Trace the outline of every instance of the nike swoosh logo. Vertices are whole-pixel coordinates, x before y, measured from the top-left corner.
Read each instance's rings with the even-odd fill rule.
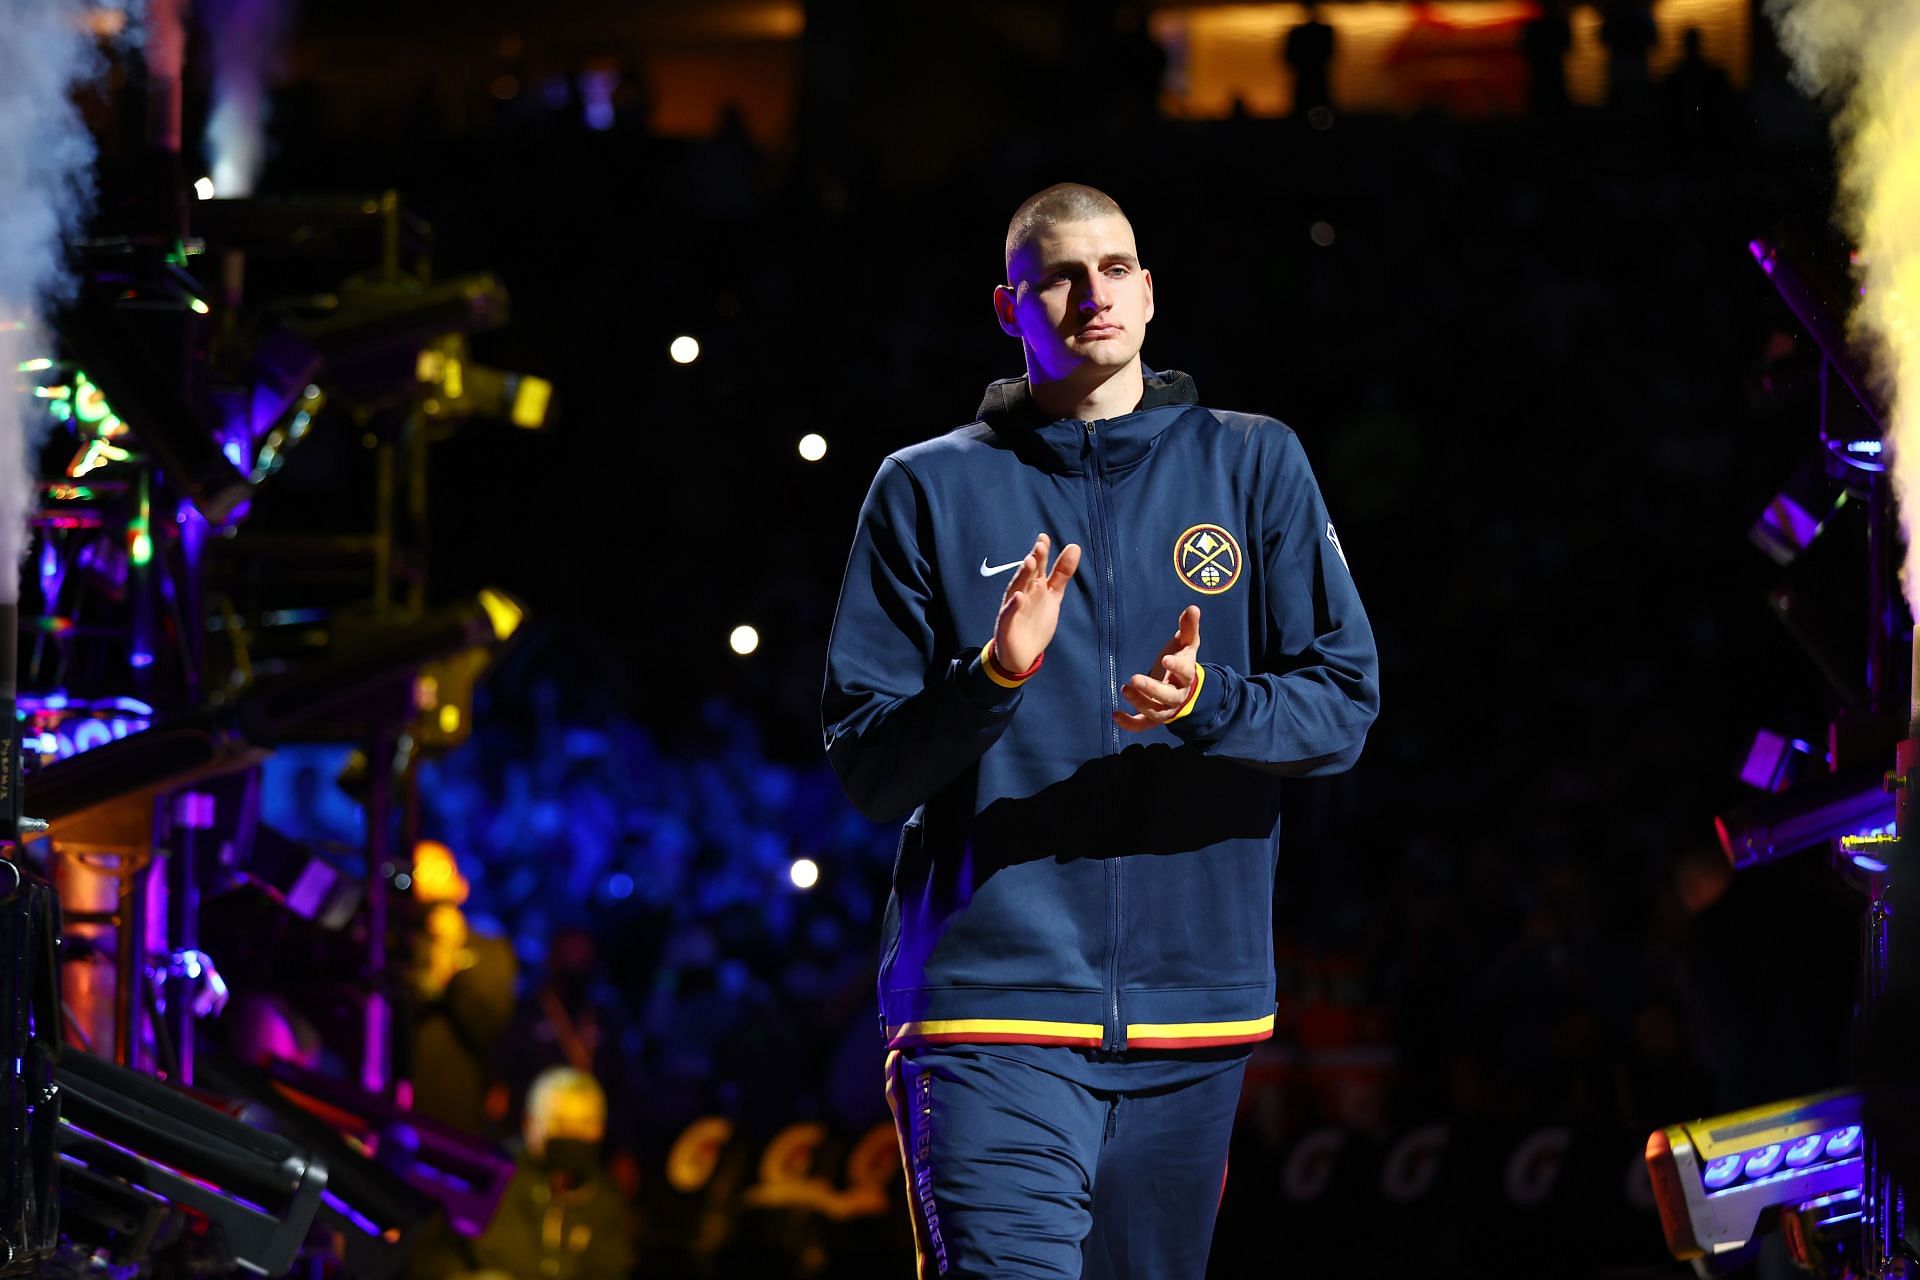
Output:
[[[989,566],[984,556],[979,571],[982,577],[991,577],[1018,567],[1023,563],[1024,559],[997,566]]]

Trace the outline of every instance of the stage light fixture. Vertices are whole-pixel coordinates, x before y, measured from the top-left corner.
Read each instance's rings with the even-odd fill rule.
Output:
[[[355,281],[327,300],[327,310],[289,323],[291,328],[314,345],[333,374],[348,372],[359,364],[429,347],[450,333],[470,333],[501,327],[509,318],[509,300],[504,286],[491,274],[479,273],[430,284]]]
[[[244,887],[256,888],[281,907],[330,931],[338,931],[350,923],[365,894],[364,878],[332,865],[321,852],[262,823],[256,830],[242,866],[229,869],[208,890],[209,898]]]
[[[1734,867],[1742,869],[1763,864],[1823,842],[1883,828],[1894,821],[1894,796],[1887,791],[1884,770],[1862,769],[1811,778],[1783,792],[1765,797],[1715,818],[1715,827],[1723,850]]]
[[[332,653],[258,690],[235,706],[230,713],[267,741],[284,735],[315,732],[364,699],[379,700],[397,714],[406,716],[416,694],[414,682],[421,669],[466,650],[506,643],[524,618],[524,608],[509,594],[489,587],[463,603],[448,606],[419,621],[395,627],[381,627],[350,636],[336,636]]]
[[[1779,565],[1789,565],[1818,538],[1828,521],[1845,506],[1850,496],[1845,486],[1831,473],[1824,448],[1817,457],[1808,460],[1764,509],[1749,529],[1749,540]]]
[[[693,336],[683,335],[672,340],[669,349],[670,357],[677,363],[684,365],[693,363],[700,355],[700,344]]]
[[[63,1051],[54,1075],[61,1094],[59,1156],[62,1166],[153,1193],[218,1225],[223,1245],[241,1269],[263,1275],[283,1275],[291,1266],[320,1206],[329,1171],[315,1155],[282,1137],[262,1131],[158,1081],[70,1047]]]
[[[1810,770],[1815,758],[1813,746],[1806,742],[1762,729],[1757,732],[1739,772],[1740,780],[1747,785],[1768,793],[1777,793],[1788,789]]]
[[[491,626],[495,641],[504,642],[513,635],[525,617],[525,609],[515,599],[506,593],[492,588],[483,588],[478,594],[478,600]]]
[[[108,820],[109,811],[124,819],[132,830],[145,831],[151,822],[151,800],[163,791],[179,789],[206,778],[246,768],[265,759],[269,752],[228,727],[204,720],[157,725],[102,743],[37,769],[27,783],[28,805],[35,814],[52,821],[60,839],[76,838],[64,824]]]
[[[789,875],[794,886],[803,890],[812,889],[818,882],[820,874],[818,864],[811,859],[802,857],[794,860],[790,866]]]
[[[799,455],[804,461],[815,462],[822,460],[826,455],[828,448],[826,438],[816,433],[808,433],[801,438],[797,447]]]
[[[1781,1211],[1780,1222],[1789,1258],[1800,1271],[1812,1276],[1852,1275],[1848,1262],[1857,1259],[1862,1241],[1862,1193],[1856,1189],[1830,1194]]]
[[[736,655],[747,656],[756,651],[760,642],[760,636],[756,629],[749,625],[741,625],[734,628],[729,635],[729,646]]]
[[[362,698],[391,698],[403,716],[419,668],[466,649],[502,644],[515,632],[525,610],[508,594],[489,588],[465,603],[449,606],[418,622],[338,639],[329,655],[232,702],[138,732],[37,770],[28,782],[28,800],[35,813],[55,822],[57,837],[77,838],[59,829],[62,822],[119,821],[122,810],[144,830],[143,804],[154,795],[257,763],[269,753],[268,745],[286,736],[328,726],[328,719]]]
[[[1645,1155],[1668,1247],[1677,1260],[1706,1259],[1740,1253],[1766,1225],[1768,1212],[1862,1189],[1865,1165],[1861,1156],[1860,1095],[1837,1090],[1659,1129],[1648,1138]]]
[[[415,379],[435,392],[422,402],[422,411],[433,420],[454,420],[473,417],[498,419],[527,430],[539,430],[548,425],[553,399],[552,382],[532,375],[499,370],[476,363],[470,357],[464,335],[453,334],[419,351],[415,363]]]
[[[477,1235],[490,1219],[512,1174],[513,1163],[486,1143],[397,1108],[338,1079],[279,1063],[263,1068],[241,1063],[209,1050],[199,1068],[198,1082],[244,1102],[247,1119],[308,1149],[326,1161],[330,1175],[318,1216],[338,1233],[344,1273],[369,1280],[387,1280],[403,1272],[424,1227],[444,1209],[449,1223],[464,1236]]]

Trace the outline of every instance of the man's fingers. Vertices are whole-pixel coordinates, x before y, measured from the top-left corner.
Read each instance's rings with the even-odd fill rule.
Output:
[[[1048,588],[1055,593],[1063,591],[1067,583],[1073,577],[1081,558],[1081,546],[1070,543],[1061,550],[1048,579]]]
[[[1130,731],[1139,732],[1156,726],[1160,722],[1146,716],[1116,711],[1112,713],[1115,722],[1122,727]]]
[[[1143,675],[1134,675],[1122,689],[1123,695],[1134,695],[1130,699],[1138,705],[1144,700],[1149,705],[1146,709],[1156,706],[1177,709],[1186,700],[1186,691],[1170,683]]]
[[[1201,611],[1197,605],[1189,605],[1181,614],[1175,635],[1179,648],[1190,648],[1197,647],[1199,640],[1199,626]]]

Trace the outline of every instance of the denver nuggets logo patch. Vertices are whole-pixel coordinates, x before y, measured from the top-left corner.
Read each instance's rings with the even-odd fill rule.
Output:
[[[1242,566],[1242,550],[1232,535],[1217,524],[1198,524],[1183,532],[1176,541],[1174,552],[1174,566],[1182,581],[1197,592],[1210,595],[1220,594],[1232,587],[1240,575]]]

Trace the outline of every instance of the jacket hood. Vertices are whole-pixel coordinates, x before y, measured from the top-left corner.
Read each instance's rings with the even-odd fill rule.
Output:
[[[1082,422],[1052,418],[1033,401],[1026,376],[994,380],[986,389],[977,413],[978,420],[1031,462],[1050,470],[1072,474],[1080,473],[1088,446]],[[1103,434],[1109,467],[1124,468],[1143,459],[1159,435],[1179,416],[1179,409],[1199,403],[1197,390],[1190,376],[1176,370],[1154,371],[1143,364],[1143,396],[1133,412],[1108,420]]]
[[[1054,421],[1033,402],[1027,378],[1023,375],[997,380],[989,384],[977,412],[978,420],[1000,431],[1013,426],[1038,427]],[[1198,404],[1197,390],[1190,376],[1176,370],[1154,371],[1143,365],[1144,391],[1136,412],[1168,405]]]

